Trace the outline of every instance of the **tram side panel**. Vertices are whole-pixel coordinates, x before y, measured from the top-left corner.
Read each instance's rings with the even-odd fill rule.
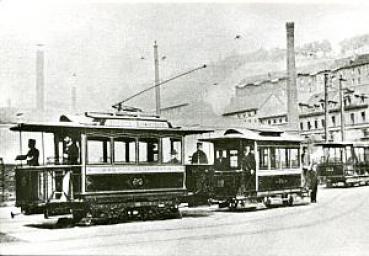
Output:
[[[300,189],[302,185],[302,181],[301,174],[291,174],[289,175],[278,175],[262,176],[258,176],[258,192],[269,192],[286,190],[287,191],[289,190]]]
[[[20,169],[16,169],[16,177],[15,175],[16,183],[16,206],[26,210],[37,207],[37,203],[39,200],[38,196],[39,192],[38,179],[38,172],[32,172],[28,170]]]

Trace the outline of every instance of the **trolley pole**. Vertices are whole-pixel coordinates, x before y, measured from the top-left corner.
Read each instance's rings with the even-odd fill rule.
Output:
[[[344,108],[344,103],[343,94],[342,81],[347,81],[341,77],[343,76],[341,75],[340,74],[339,81],[339,90],[340,104],[340,108],[341,126],[341,138],[342,142],[345,141],[345,125]]]
[[[324,96],[325,104],[324,102],[325,109],[324,107],[325,113],[325,122],[324,126],[325,132],[325,142],[328,142],[328,73],[325,73],[324,76]]]
[[[156,115],[160,116],[160,107],[161,109],[160,103],[161,99],[160,98],[160,87],[159,82],[160,84],[159,71],[159,67],[158,50],[158,46],[156,40],[154,43],[154,56],[155,74],[155,88],[156,106]]]

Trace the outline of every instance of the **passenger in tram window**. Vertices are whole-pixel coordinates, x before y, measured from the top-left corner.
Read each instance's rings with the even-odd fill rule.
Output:
[[[16,157],[16,160],[27,160],[27,165],[32,166],[38,166],[39,164],[39,150],[35,147],[36,145],[36,140],[32,139],[29,139],[28,142],[29,151],[28,152],[26,155],[20,155]]]
[[[221,150],[217,151],[219,152],[219,156],[215,161],[215,167],[220,170],[222,170],[222,171],[227,169],[228,167],[227,160],[228,159],[223,156],[223,151]]]
[[[79,152],[79,150],[75,142],[70,136],[66,136],[63,141],[67,144],[66,145],[64,156],[65,163],[71,165],[78,164]]]
[[[197,151],[194,152],[192,156],[191,163],[194,164],[207,164],[208,162],[207,156],[206,155],[202,149],[202,143],[197,143]]]
[[[179,164],[180,162],[178,159],[178,154],[176,150],[174,148],[171,152],[171,158],[170,163],[175,164]]]

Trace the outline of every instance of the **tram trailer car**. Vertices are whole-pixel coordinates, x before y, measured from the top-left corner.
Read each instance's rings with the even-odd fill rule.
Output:
[[[76,222],[90,223],[95,221],[108,219],[112,221],[125,220],[132,217],[144,219],[169,216],[181,216],[177,206],[187,194],[185,183],[184,148],[183,142],[186,135],[203,133],[208,131],[196,129],[175,128],[167,121],[157,117],[117,112],[119,113],[85,113],[85,117],[76,119],[63,115],[57,123],[20,123],[10,129],[19,132],[22,144],[22,132],[28,132],[32,135],[37,133],[42,135],[42,142],[37,142],[36,147],[43,147],[39,166],[18,165],[16,169],[16,206],[21,208],[22,212],[28,214],[44,212],[46,218],[57,215],[71,214]],[[75,141],[79,151],[77,163],[68,162],[62,157],[67,147],[64,139],[67,135]],[[52,156],[45,160],[45,143],[44,138],[52,136],[51,142],[47,146],[52,149]]]
[[[278,130],[261,129],[257,130],[243,129],[227,129],[221,135],[201,140],[212,143],[214,147],[214,165],[207,172],[206,186],[211,200],[218,202],[220,207],[239,208],[256,208],[258,203],[262,202],[268,207],[275,204],[292,205],[297,202],[306,202],[309,195],[309,191],[304,184],[306,184],[301,164],[301,138]],[[253,154],[245,155],[245,149],[248,151],[253,150]],[[222,160],[218,159],[222,156]]]
[[[369,143],[359,142],[341,142],[333,143],[330,142],[326,143],[315,144],[316,147],[322,147],[323,153],[317,167],[318,174],[326,183],[326,187],[338,186],[342,186],[346,187],[364,185],[369,185]]]

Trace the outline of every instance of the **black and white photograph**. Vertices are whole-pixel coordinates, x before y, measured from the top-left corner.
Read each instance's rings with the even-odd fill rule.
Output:
[[[369,3],[363,0],[247,0],[239,1],[82,0],[0,0],[0,255],[44,255],[221,256],[364,256],[369,254]]]

